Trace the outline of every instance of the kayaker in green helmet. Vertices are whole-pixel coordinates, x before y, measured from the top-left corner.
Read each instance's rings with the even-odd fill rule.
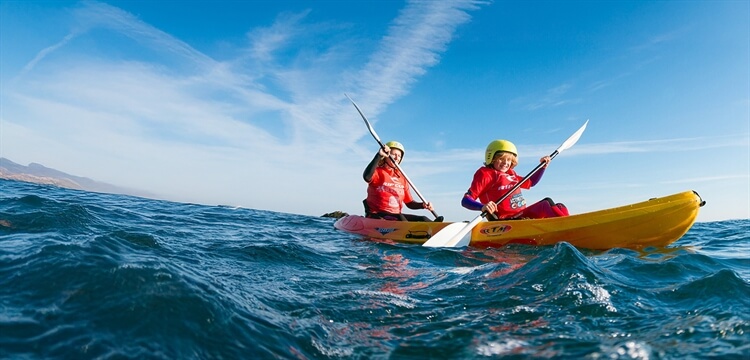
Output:
[[[363,178],[368,184],[367,197],[364,201],[366,217],[373,218],[381,218],[390,220],[413,221],[431,221],[429,217],[402,213],[403,205],[413,210],[422,209],[433,210],[432,204],[428,202],[418,202],[413,199],[409,189],[409,185],[405,177],[392,162],[391,157],[400,164],[405,153],[404,145],[396,141],[386,142],[385,147],[381,148],[364,170]]]
[[[569,215],[567,208],[562,203],[554,203],[550,198],[546,198],[534,204],[527,206],[521,190],[530,188],[538,183],[542,177],[547,166],[551,160],[550,156],[544,156],[539,160],[545,165],[499,204],[495,202],[524,178],[513,170],[518,164],[518,152],[515,145],[511,142],[506,140],[493,140],[486,148],[484,165],[475,172],[472,183],[462,199],[461,205],[469,210],[486,211],[499,219],[543,218],[565,216]]]

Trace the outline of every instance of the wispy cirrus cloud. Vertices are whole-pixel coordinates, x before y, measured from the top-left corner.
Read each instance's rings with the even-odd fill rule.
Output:
[[[573,88],[573,84],[569,83],[565,83],[547,90],[543,94],[520,97],[514,99],[509,103],[519,106],[524,109],[532,111],[544,108],[552,108],[581,102],[581,98],[572,97],[568,95]]]
[[[750,145],[750,134],[737,134],[733,135],[721,136],[666,139],[631,141],[623,141],[600,143],[590,143],[582,142],[578,143],[573,147],[566,151],[566,156],[587,155],[625,154],[632,153],[657,153],[680,152],[691,152],[731,147],[746,148]],[[527,150],[522,156],[534,158],[547,154],[559,145],[553,144],[546,145],[534,145],[524,146]]]
[[[246,43],[236,44],[219,59],[115,6],[86,0],[70,11],[72,27],[58,42],[40,50],[15,78],[14,86],[4,93],[3,145],[13,153],[33,153],[29,148],[48,149],[44,155],[33,159],[53,167],[121,185],[146,189],[173,199],[211,203],[244,203],[257,208],[282,210],[280,204],[304,199],[297,211],[310,212],[322,202],[309,195],[326,192],[316,186],[356,192],[336,200],[361,196],[361,186],[351,186],[351,176],[340,176],[341,172],[360,172],[358,161],[353,169],[350,150],[370,156],[371,151],[358,148],[357,141],[367,133],[362,124],[351,120],[356,114],[342,95],[346,91],[367,106],[368,116],[375,117],[388,104],[409,91],[409,87],[432,66],[436,65],[458,27],[470,20],[469,12],[488,2],[469,0],[434,1],[411,1],[400,11],[373,52],[361,58],[362,50],[348,51],[346,46],[356,43],[362,35],[346,32],[347,24],[311,24],[307,19],[308,11],[280,14],[269,26],[249,29]],[[345,183],[336,185],[321,181],[299,186],[299,175],[321,173]],[[280,188],[285,192],[255,191]],[[237,188],[254,190],[238,192]]]
[[[750,134],[737,134],[724,136],[667,139],[638,141],[627,141],[592,144],[583,144],[570,151],[579,154],[604,154],[627,153],[650,152],[666,152],[699,151],[730,147],[748,147],[750,144]]]
[[[488,3],[487,1],[464,0],[452,0],[448,1],[410,1],[393,22],[377,50],[370,56],[367,64],[354,75],[359,80],[355,83],[363,84],[353,93],[366,99],[367,108],[377,113],[385,106],[404,94],[415,80],[438,62],[441,53],[446,49],[458,26],[471,20],[468,12]]]
[[[565,157],[578,156],[627,154],[642,153],[648,153],[655,154],[660,153],[708,151],[720,148],[750,148],[750,134],[736,134],[725,136],[666,139],[642,141],[623,141],[600,143],[588,143],[581,141],[565,151]],[[456,169],[461,169],[465,172],[470,171],[478,162],[484,154],[484,148],[475,148],[471,149],[455,149],[435,154],[421,153],[417,151],[410,152],[410,164],[424,165],[426,173],[432,174],[461,172]],[[561,144],[532,144],[516,143],[517,147],[525,149],[519,154],[522,161],[532,161],[549,154],[552,150],[557,148]]]

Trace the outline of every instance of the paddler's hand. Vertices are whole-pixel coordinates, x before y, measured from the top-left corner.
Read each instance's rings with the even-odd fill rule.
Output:
[[[496,202],[490,201],[482,207],[482,211],[490,214],[494,214],[496,212],[497,208]]]
[[[379,149],[379,153],[378,153],[381,158],[387,158],[389,157],[390,149],[388,146],[385,145]]]
[[[432,204],[430,202],[426,202],[424,203],[423,204],[423,208],[429,210],[429,211],[433,211],[434,210]]]
[[[549,156],[545,156],[540,159],[541,164],[542,163],[544,163],[544,166],[542,167],[546,168],[549,164],[551,160],[551,157]]]

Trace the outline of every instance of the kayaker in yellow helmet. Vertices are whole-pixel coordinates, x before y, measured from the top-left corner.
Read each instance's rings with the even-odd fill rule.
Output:
[[[568,216],[568,211],[564,204],[553,202],[549,197],[527,207],[521,189],[529,189],[538,183],[542,177],[547,166],[551,160],[550,156],[544,156],[539,160],[545,165],[499,204],[494,202],[499,199],[524,178],[513,170],[518,164],[518,152],[516,147],[512,142],[505,140],[494,140],[488,144],[485,153],[484,165],[475,172],[472,182],[461,203],[467,209],[479,211],[486,211],[499,219],[543,218],[563,216]]]
[[[422,209],[433,210],[431,202],[418,202],[413,199],[409,189],[409,184],[403,175],[392,162],[391,157],[400,164],[405,153],[404,145],[396,141],[389,141],[381,148],[364,170],[363,177],[368,184],[367,191],[367,197],[364,201],[366,217],[373,218],[381,218],[390,220],[413,221],[431,221],[429,217],[402,213],[403,204],[410,209]]]

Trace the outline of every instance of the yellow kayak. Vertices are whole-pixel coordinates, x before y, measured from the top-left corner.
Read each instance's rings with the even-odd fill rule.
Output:
[[[650,199],[646,201],[624,206],[563,217],[540,219],[489,221],[479,223],[471,232],[470,246],[487,247],[516,243],[532,245],[552,245],[558,242],[567,242],[576,247],[590,249],[665,247],[682,237],[694,223],[699,209],[705,203],[695,191],[686,191],[672,195]],[[338,220],[334,225],[336,229],[372,238],[422,244],[439,231],[452,223],[448,222],[408,222],[366,218],[358,215],[349,215]]]

